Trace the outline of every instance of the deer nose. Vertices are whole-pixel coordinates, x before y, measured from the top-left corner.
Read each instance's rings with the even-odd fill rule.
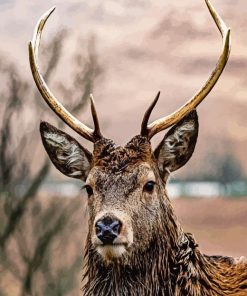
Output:
[[[102,241],[102,243],[106,245],[108,244],[112,244],[114,240],[120,233],[122,224],[118,219],[107,216],[102,219],[98,220],[95,225],[96,234],[98,238]]]

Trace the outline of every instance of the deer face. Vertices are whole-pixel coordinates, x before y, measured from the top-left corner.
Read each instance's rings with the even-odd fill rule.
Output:
[[[54,165],[63,173],[68,176],[78,178],[85,182],[85,187],[88,194],[89,222],[89,237],[92,247],[107,261],[123,256],[128,256],[134,251],[143,250],[147,247],[157,230],[160,221],[161,203],[166,203],[165,186],[169,173],[177,169],[186,163],[191,156],[194,150],[198,132],[198,122],[196,112],[193,111],[170,130],[155,150],[152,152],[150,141],[144,136],[136,136],[124,147],[116,146],[113,141],[103,138],[95,142],[92,154],[71,137],[47,123],[41,123],[41,134],[44,146]]]

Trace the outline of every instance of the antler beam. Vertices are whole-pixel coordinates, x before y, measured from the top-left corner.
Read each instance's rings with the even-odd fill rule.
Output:
[[[197,107],[204,99],[209,93],[212,89],[216,83],[224,69],[227,63],[229,57],[230,51],[230,28],[227,28],[224,22],[216,11],[212,5],[209,0],[205,0],[209,10],[223,38],[223,44],[222,51],[217,64],[215,68],[206,82],[198,92],[180,108],[171,114],[165,117],[159,119],[147,125],[150,114],[157,102],[158,98],[157,96],[148,109],[145,114],[143,119],[141,131],[141,135],[146,136],[150,139],[156,134],[161,131],[170,127],[179,121],[191,111]]]
[[[36,84],[42,96],[46,102],[55,113],[68,125],[75,131],[83,137],[88,140],[94,142],[102,137],[99,126],[99,124],[94,102],[92,95],[90,97],[91,105],[91,109],[94,122],[95,128],[94,130],[90,128],[81,122],[72,115],[56,98],[50,90],[45,82],[43,77],[39,70],[38,61],[38,51],[40,43],[42,31],[47,20],[52,13],[55,9],[55,6],[49,10],[41,17],[36,26],[34,32],[32,41],[29,42],[29,55],[30,65],[33,77]]]

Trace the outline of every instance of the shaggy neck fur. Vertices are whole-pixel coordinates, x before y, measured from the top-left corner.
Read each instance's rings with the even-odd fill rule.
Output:
[[[157,234],[150,242],[149,246],[143,251],[138,250],[132,253],[127,258],[122,258],[110,263],[105,263],[92,247],[89,238],[87,242],[85,256],[84,276],[87,281],[83,289],[85,296],[125,296],[148,295],[152,296],[156,295],[175,296],[204,296],[229,295],[242,296],[247,295],[247,266],[246,262],[238,262],[232,258],[217,256],[208,256],[204,255],[199,251],[192,235],[182,231],[173,212],[171,205],[162,204],[162,215],[158,225]]]
[[[108,264],[102,261],[101,257],[92,248],[89,239],[86,247],[85,266],[85,275],[87,282],[84,288],[84,296],[100,295],[104,296],[137,295],[173,295],[175,288],[174,284],[176,281],[175,259],[177,247],[176,243],[179,235],[179,228],[175,222],[175,217],[169,217],[163,203],[162,216],[158,224],[157,234],[150,242],[148,247],[144,251],[137,250],[132,252],[128,257],[122,258]]]

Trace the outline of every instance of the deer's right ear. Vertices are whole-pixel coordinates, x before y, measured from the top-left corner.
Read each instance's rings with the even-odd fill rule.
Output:
[[[73,138],[64,132],[58,129],[46,122],[41,122],[40,127],[40,131],[43,144],[51,160],[57,169],[67,176],[79,179],[85,181],[89,172],[91,167],[92,155],[87,149],[83,147]]]

